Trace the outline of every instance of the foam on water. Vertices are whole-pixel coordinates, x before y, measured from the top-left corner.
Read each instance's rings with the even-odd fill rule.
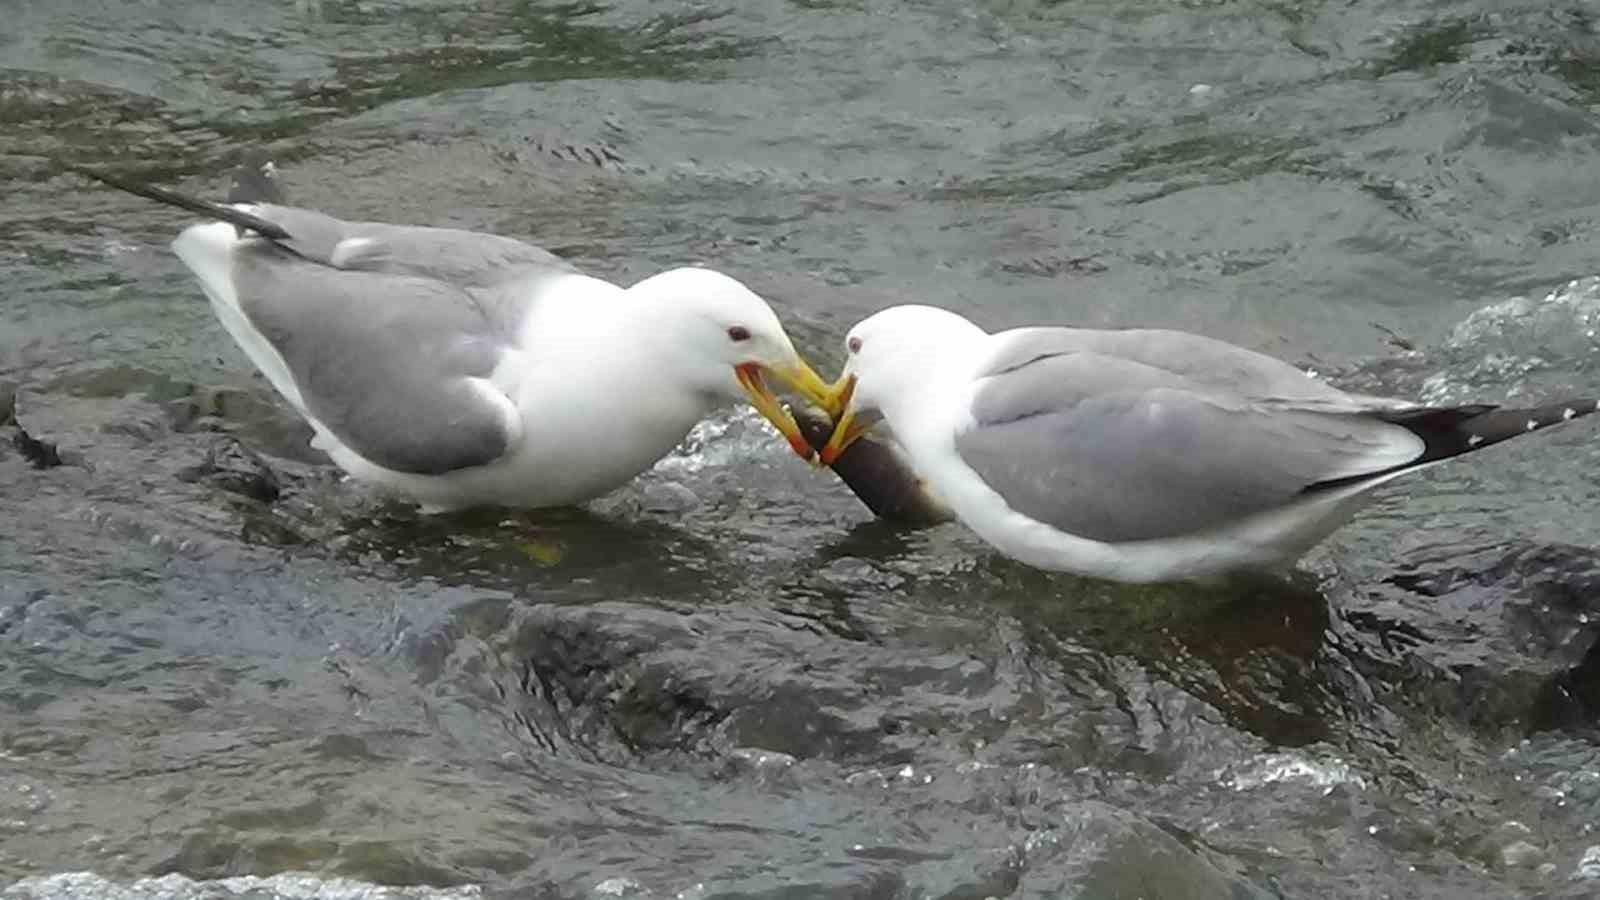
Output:
[[[1218,780],[1225,786],[1236,791],[1245,791],[1276,783],[1297,783],[1328,790],[1347,784],[1363,789],[1367,783],[1353,767],[1336,757],[1320,758],[1294,753],[1274,753],[1260,756],[1217,773]]]
[[[1586,740],[1553,734],[1543,734],[1523,741],[1502,754],[1500,761],[1516,782],[1528,785],[1532,795],[1543,802],[1543,815],[1569,817],[1587,835],[1600,827],[1600,750]]]
[[[1570,877],[1574,881],[1593,881],[1600,880],[1600,845],[1592,845],[1587,847]]]
[[[1589,276],[1568,282],[1539,299],[1519,296],[1485,306],[1469,315],[1454,327],[1446,341],[1446,346],[1453,348],[1478,348],[1488,344],[1500,345],[1533,339],[1543,341],[1564,339],[1571,343],[1593,347],[1600,339],[1600,276]]]
[[[90,896],[102,900],[220,900],[242,896],[255,900],[301,900],[306,897],[321,900],[462,900],[481,896],[481,889],[475,885],[444,889],[418,886],[383,886],[346,878],[328,877],[306,873],[282,873],[268,877],[243,876],[214,880],[194,880],[175,874],[129,881],[114,881],[91,872],[71,872],[23,879],[0,889],[0,898],[7,900],[73,900]]]
[[[659,472],[681,475],[690,474],[707,469],[743,464],[762,458],[780,458],[790,452],[778,431],[750,407],[742,406],[707,418],[696,424],[676,449],[657,463],[654,469]]]
[[[1436,355],[1448,367],[1425,378],[1419,399],[1424,403],[1438,404],[1535,397],[1544,386],[1537,381],[1541,372],[1570,369],[1566,362],[1586,359],[1600,349],[1600,275],[1573,280],[1537,299],[1520,295],[1485,306],[1468,315],[1453,328]]]

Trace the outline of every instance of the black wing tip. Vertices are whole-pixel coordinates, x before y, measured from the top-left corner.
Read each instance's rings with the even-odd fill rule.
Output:
[[[1409,418],[1396,417],[1389,420],[1408,428],[1424,440],[1426,449],[1418,464],[1468,453],[1529,433],[1565,423],[1600,411],[1600,402],[1591,397],[1546,404],[1535,407],[1509,408],[1483,405],[1466,407],[1425,410]]]
[[[229,206],[191,197],[149,184],[138,182],[101,170],[73,163],[61,163],[65,169],[124,192],[232,224],[239,228],[253,231],[273,240],[291,240],[291,235],[280,226],[268,220]]]
[[[1522,435],[1550,428],[1600,411],[1600,400],[1587,398],[1547,404],[1536,407],[1509,408],[1488,404],[1480,404],[1451,407],[1423,407],[1375,414],[1382,420],[1406,428],[1424,442],[1424,452],[1414,460],[1383,470],[1317,483],[1304,489],[1309,492],[1351,485],[1484,449]]]

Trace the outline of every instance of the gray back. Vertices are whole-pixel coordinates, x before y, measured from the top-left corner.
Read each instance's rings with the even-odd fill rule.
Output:
[[[1163,365],[1081,348],[1128,349],[1132,333],[1081,333],[1033,336],[1008,350],[979,385],[972,411],[977,424],[955,438],[958,455],[1017,511],[1075,535],[1111,542],[1159,539],[1198,531],[1284,504],[1316,482],[1399,463],[1395,426],[1355,413],[1295,407],[1288,399],[1303,394],[1314,407],[1335,406],[1342,396],[1282,363],[1228,347],[1204,347],[1197,358],[1186,336],[1131,345],[1133,354],[1153,359],[1166,353]],[[1220,370],[1207,369],[1198,358],[1211,356],[1224,365]],[[1044,346],[1079,350],[1041,355]]]
[[[997,335],[1003,348],[982,375],[995,374],[1049,356],[1077,353],[1092,353],[1140,363],[1183,378],[1188,386],[1217,388],[1234,395],[1246,393],[1257,399],[1315,403],[1351,407],[1359,399],[1308,376],[1305,372],[1278,359],[1225,342],[1186,332],[1157,329],[1096,330],[1052,327],[1019,328]]]
[[[234,283],[244,312],[282,356],[311,413],[355,451],[379,465],[403,472],[435,474],[491,461],[505,451],[509,435],[501,407],[489,401],[468,379],[490,375],[508,338],[470,293],[443,282],[407,274],[339,270],[311,261],[264,240],[239,245],[233,260]]]

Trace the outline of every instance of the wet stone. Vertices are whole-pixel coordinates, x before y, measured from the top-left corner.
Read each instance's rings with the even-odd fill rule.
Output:
[[[165,402],[164,408],[174,430],[180,432],[212,429],[221,421],[246,421],[263,416],[271,411],[270,402],[259,397],[236,389],[201,385],[194,388],[191,392]]]
[[[1404,602],[1425,597],[1431,616],[1451,616],[1473,628],[1482,647],[1494,647],[1494,657],[1466,654],[1458,643],[1423,640],[1400,659],[1412,674],[1425,662],[1452,674],[1427,680],[1411,697],[1479,729],[1514,728],[1524,732],[1594,728],[1600,721],[1600,659],[1595,622],[1600,620],[1600,564],[1590,548],[1556,545],[1492,546],[1459,556],[1451,565],[1399,570],[1371,589],[1371,596],[1386,596]]]
[[[614,877],[605,879],[595,884],[589,895],[598,898],[642,898],[651,896],[650,891],[633,879],[621,877]]]
[[[1527,841],[1515,841],[1500,849],[1500,864],[1506,868],[1532,868],[1538,866],[1544,859],[1544,850]]]
[[[1011,897],[1094,898],[1116,897],[1183,898],[1187,900],[1265,900],[1269,895],[1246,880],[1222,870],[1147,819],[1104,803],[1089,801],[1069,809],[1064,815],[1027,835],[1004,865],[977,872],[969,885],[937,883],[927,885],[936,896],[983,896],[970,889],[1001,887],[1014,878],[1014,887],[1002,893]],[[919,897],[925,893],[916,889],[906,893]]]
[[[180,480],[190,483],[203,483],[263,503],[270,503],[278,499],[282,491],[280,479],[267,462],[259,454],[232,438],[224,438],[209,446],[204,460],[198,464],[181,470],[177,475]]]
[[[130,438],[141,444],[152,444],[162,439],[168,433],[167,424],[159,414],[148,414],[147,407],[138,412],[132,413],[117,420],[103,425],[100,430],[102,434],[110,436],[120,436]]]
[[[19,425],[12,427],[11,444],[30,464],[39,469],[47,469],[64,465],[56,444],[35,438]]]
[[[0,826],[23,827],[35,816],[48,808],[54,800],[50,790],[42,785],[17,777],[8,775],[0,778]]]
[[[642,509],[648,512],[666,514],[679,514],[688,512],[700,504],[700,499],[692,490],[678,482],[669,481],[648,484],[643,491]]]
[[[1600,845],[1592,845],[1586,848],[1571,876],[1573,881],[1600,881]]]
[[[18,386],[15,382],[5,381],[0,381],[0,427],[10,425],[16,422],[16,398]]]
[[[1578,665],[1555,673],[1541,688],[1530,716],[1531,729],[1535,731],[1600,729],[1600,636],[1597,636]]]
[[[871,562],[860,558],[847,556],[835,560],[812,575],[811,580],[821,586],[838,589],[867,588],[883,591],[896,589],[906,582],[904,578],[891,572],[885,572]]]
[[[771,775],[785,771],[797,763],[797,759],[791,754],[754,747],[735,747],[727,753],[724,771],[730,775],[745,773],[755,773],[763,775]]]

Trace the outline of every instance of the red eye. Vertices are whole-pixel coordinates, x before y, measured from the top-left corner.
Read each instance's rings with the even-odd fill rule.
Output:
[[[741,342],[749,340],[751,336],[750,332],[745,326],[732,326],[727,329],[727,334],[730,339],[735,342]]]
[[[854,353],[859,352],[863,343],[859,336],[851,336],[847,342],[847,347],[850,353]]]

